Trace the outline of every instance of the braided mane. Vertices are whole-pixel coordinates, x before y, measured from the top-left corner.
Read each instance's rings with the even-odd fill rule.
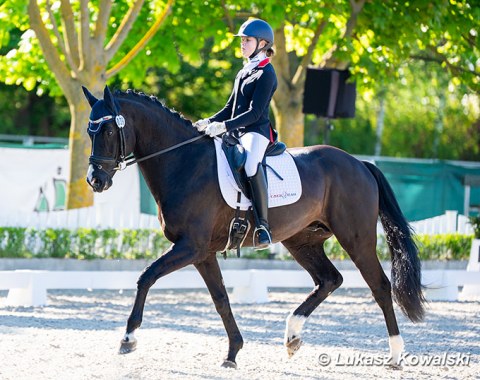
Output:
[[[184,117],[183,115],[176,111],[169,108],[154,95],[148,95],[142,92],[140,92],[130,89],[125,91],[117,90],[115,91],[114,96],[118,97],[129,98],[134,98],[139,101],[143,103],[147,103],[155,105],[175,118],[184,125],[190,127],[192,126],[192,122]]]

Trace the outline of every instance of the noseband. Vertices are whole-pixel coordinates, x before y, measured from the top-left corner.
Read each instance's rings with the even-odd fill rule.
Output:
[[[92,141],[92,153],[89,158],[89,164],[96,166],[99,170],[103,170],[109,174],[102,166],[114,163],[115,167],[110,172],[115,171],[120,171],[125,169],[129,166],[168,152],[198,140],[207,135],[203,134],[200,135],[159,151],[138,159],[137,159],[132,155],[126,156],[126,141],[124,132],[124,128],[126,124],[125,119],[122,115],[108,115],[95,120],[89,120],[89,125],[88,129],[92,134],[94,139],[96,134],[100,131],[101,125],[104,122],[114,119],[119,131],[120,147],[120,154],[118,158],[114,158],[97,156],[93,153],[94,141]]]
[[[96,166],[100,170],[106,171],[102,166],[114,163],[115,167],[111,171],[123,170],[127,167],[126,156],[126,145],[125,140],[124,128],[126,124],[125,119],[122,115],[108,115],[100,118],[96,120],[89,120],[89,125],[88,130],[92,133],[93,137],[92,146],[92,153],[89,158],[89,164]],[[99,132],[103,123],[113,119],[119,131],[120,147],[120,154],[118,158],[112,158],[108,157],[96,156],[93,151],[95,135]]]

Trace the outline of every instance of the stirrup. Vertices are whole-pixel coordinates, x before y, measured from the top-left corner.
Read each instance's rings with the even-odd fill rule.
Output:
[[[272,245],[272,240],[271,233],[267,227],[263,225],[259,225],[261,226],[256,227],[254,231],[253,238],[253,244],[256,250],[263,249],[267,248],[271,243]],[[258,241],[258,245],[255,244],[255,238],[257,237],[257,233],[259,235],[261,231],[264,231],[267,235],[269,242],[260,243],[260,241]]]

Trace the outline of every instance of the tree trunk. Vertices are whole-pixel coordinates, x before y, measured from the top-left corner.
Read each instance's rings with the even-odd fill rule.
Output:
[[[289,147],[299,147],[304,146],[304,114],[302,113],[301,96],[299,96],[298,91],[286,91],[288,92],[276,93],[273,105],[273,111],[276,123],[276,127],[279,133],[279,139],[285,143]]]
[[[286,42],[283,27],[275,30],[275,39],[276,53],[273,63],[277,74],[278,84],[277,89],[273,97],[272,108],[274,115],[277,129],[279,133],[279,138],[290,147],[304,146],[304,116],[302,112],[302,102],[304,79],[304,75],[300,75],[298,79],[294,83],[292,75],[292,69],[288,54],[286,50]]]
[[[375,156],[380,156],[381,154],[382,142],[382,138],[384,126],[385,108],[385,104],[386,90],[382,89],[377,94],[379,101],[379,105],[377,110],[376,127],[376,134],[375,153],[374,151]]]
[[[88,158],[90,154],[90,143],[88,135],[86,131],[90,111],[90,107],[85,99],[69,99],[69,105],[71,116],[71,120],[69,140],[70,162],[70,176],[67,191],[67,209],[79,208],[93,205],[93,193],[85,180],[88,167]],[[78,95],[73,98],[80,98],[81,89],[79,85]]]

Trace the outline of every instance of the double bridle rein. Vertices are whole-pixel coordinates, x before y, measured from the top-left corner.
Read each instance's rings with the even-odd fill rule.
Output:
[[[116,166],[111,171],[121,171],[132,165],[166,153],[188,144],[192,143],[206,136],[205,133],[169,147],[138,159],[133,156],[133,153],[127,157],[125,152],[126,150],[126,142],[124,128],[126,124],[125,119],[121,114],[115,116],[111,115],[104,116],[96,120],[89,120],[88,130],[92,133],[94,139],[96,134],[100,131],[101,124],[107,121],[114,119],[116,125],[119,131],[120,147],[120,154],[118,158],[103,157],[94,155],[93,151],[94,141],[92,143],[92,153],[89,158],[89,163],[104,171],[103,165],[114,162]]]

